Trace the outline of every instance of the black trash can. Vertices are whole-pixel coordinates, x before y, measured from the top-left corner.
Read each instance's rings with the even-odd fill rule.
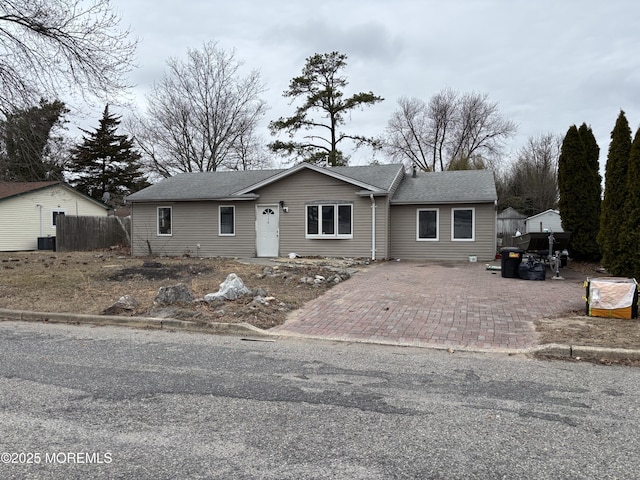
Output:
[[[524,250],[516,247],[506,247],[500,250],[501,258],[501,276],[505,278],[519,278],[519,267],[522,261]]]

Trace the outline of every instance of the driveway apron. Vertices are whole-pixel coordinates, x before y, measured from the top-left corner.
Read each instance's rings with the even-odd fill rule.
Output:
[[[501,271],[489,270],[485,264],[473,263],[453,263],[384,262],[370,267],[355,274],[351,279],[336,286],[292,314],[284,324],[271,330],[274,334],[339,340],[447,348],[505,351],[519,351],[537,345],[534,321],[541,318],[553,317],[584,308],[584,278],[574,275],[563,280],[553,278],[548,270],[545,282],[501,277]]]

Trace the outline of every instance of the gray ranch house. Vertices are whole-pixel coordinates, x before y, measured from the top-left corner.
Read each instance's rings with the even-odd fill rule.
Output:
[[[360,257],[375,259],[451,260],[466,261],[472,256],[482,261],[494,260],[496,251],[496,191],[493,173],[487,170],[478,170],[407,174],[401,164],[344,167],[322,167],[305,162],[287,169],[244,171],[224,171],[178,174],[126,197],[132,209],[132,255],[191,255],[205,257],[277,257],[295,253],[301,256]]]

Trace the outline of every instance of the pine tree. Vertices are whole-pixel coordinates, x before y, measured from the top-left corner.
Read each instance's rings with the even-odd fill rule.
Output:
[[[601,247],[603,265],[614,275],[621,275],[625,269],[625,255],[631,246],[625,244],[620,237],[620,226],[625,216],[625,203],[627,196],[627,172],[631,147],[631,131],[623,110],[621,111],[611,134],[611,139],[605,173],[605,193],[602,207],[600,231],[598,237],[598,242]]]
[[[65,117],[69,112],[64,103],[58,100],[51,102],[41,99],[38,105],[23,109],[15,109],[0,121],[0,181],[36,181],[63,180],[62,161],[54,154],[57,150],[56,146],[61,145],[63,140],[59,132],[66,122]]]
[[[283,95],[292,99],[302,99],[302,105],[297,107],[293,116],[270,122],[269,127],[274,136],[282,132],[287,134],[290,140],[286,141],[277,140],[269,145],[272,151],[287,156],[294,155],[307,162],[339,166],[348,164],[348,157],[338,148],[346,142],[354,142],[355,146],[369,145],[375,148],[380,145],[378,140],[360,135],[350,135],[340,132],[339,128],[345,125],[352,111],[381,102],[382,98],[370,92],[361,92],[345,98],[343,90],[348,84],[347,79],[339,73],[347,66],[347,56],[338,52],[315,54],[307,59],[301,75],[293,78]],[[291,140],[300,131],[305,132],[302,142]],[[314,112],[319,115],[312,118]]]
[[[621,227],[620,237],[623,244],[627,246],[624,256],[626,260],[622,264],[622,268],[620,274],[640,280],[640,251],[637,247],[640,243],[640,188],[637,187],[640,185],[640,127],[636,133],[631,147],[627,173],[626,183],[628,194],[625,204],[625,217]]]
[[[83,193],[97,200],[113,204],[121,203],[123,197],[149,185],[141,170],[140,155],[133,147],[133,140],[124,135],[117,135],[117,131],[121,117],[110,114],[108,104],[104,110],[100,125],[93,133],[83,129],[83,142],[72,150],[72,159],[69,166],[69,170],[72,174],[71,185]]]
[[[591,131],[584,123],[579,130],[575,125],[570,127],[563,141],[558,162],[558,184],[560,196],[559,204],[563,230],[571,232],[570,252],[573,259],[595,260],[599,258],[600,253],[596,239],[599,225],[600,197],[599,175],[597,171],[597,160],[599,149]]]

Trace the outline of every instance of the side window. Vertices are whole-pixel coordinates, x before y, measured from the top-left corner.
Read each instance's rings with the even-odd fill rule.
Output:
[[[172,235],[172,207],[158,207],[157,212],[157,235],[163,235],[168,236]]]
[[[465,241],[473,241],[475,238],[475,210],[472,208],[454,208],[452,211],[452,240]]]
[[[219,236],[231,236],[235,235],[235,206],[219,206]]]
[[[417,241],[435,241],[439,240],[439,209],[417,209]]]
[[[58,222],[58,217],[65,215],[65,210],[55,209],[53,209],[52,212],[52,224],[51,222],[52,227],[56,227]]]

